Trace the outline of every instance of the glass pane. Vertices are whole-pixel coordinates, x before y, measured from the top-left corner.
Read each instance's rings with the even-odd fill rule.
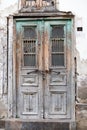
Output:
[[[55,26],[57,25],[53,26],[52,27],[52,32],[51,37],[54,38],[63,38],[64,36],[64,26],[62,25]]]
[[[36,27],[24,27],[24,38],[33,39],[37,38],[36,37]]]
[[[32,67],[36,66],[36,39],[37,41],[36,37],[37,39],[36,26],[25,26],[24,29],[24,35],[23,39],[24,37],[23,42],[23,59],[24,63],[23,64],[24,66],[28,66]]]
[[[52,52],[64,52],[64,41],[62,40],[52,40]]]
[[[64,66],[64,54],[52,54],[52,66]]]
[[[24,66],[35,66],[36,64],[36,58],[35,54],[24,54]]]

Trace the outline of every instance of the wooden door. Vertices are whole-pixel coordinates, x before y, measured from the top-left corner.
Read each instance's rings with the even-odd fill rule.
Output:
[[[72,66],[70,66],[71,62],[71,49],[70,51],[67,49],[71,48],[70,37],[68,37],[68,34],[70,34],[70,23],[66,21],[46,21],[45,24],[44,34],[46,34],[47,38],[44,43],[46,47],[45,48],[44,58],[45,62],[45,70],[46,74],[45,87],[44,86],[45,90],[44,96],[45,100],[45,118],[51,118],[55,119],[58,118],[60,119],[67,118],[65,119],[70,118],[71,110],[71,95],[70,97],[71,91],[71,82],[72,74],[71,70]]]
[[[20,22],[17,22],[17,42],[17,72],[17,85],[18,89],[17,94],[18,99],[17,100],[17,113],[18,117],[26,119],[34,119],[43,118],[43,89],[42,64],[42,33],[43,33],[41,29],[41,22],[33,21],[29,22],[29,21],[24,22],[18,21]]]
[[[71,96],[70,98],[71,90],[71,73],[70,69],[71,59],[71,52],[67,49],[72,47],[68,41],[70,41],[70,37],[67,36],[68,32],[70,35],[70,26],[69,22],[60,20],[52,20],[48,21],[46,20],[30,21],[26,20],[24,21],[18,21],[16,26],[17,30],[17,113],[20,118],[29,119],[39,119],[48,118],[46,119],[54,118],[52,119],[70,118],[71,102]]]

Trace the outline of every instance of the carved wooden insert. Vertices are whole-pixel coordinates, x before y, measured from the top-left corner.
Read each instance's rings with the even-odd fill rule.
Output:
[[[55,6],[55,2],[56,4],[55,0],[21,0],[21,8],[27,7],[31,7],[29,8],[34,7],[38,7],[36,8],[40,7],[44,7]]]

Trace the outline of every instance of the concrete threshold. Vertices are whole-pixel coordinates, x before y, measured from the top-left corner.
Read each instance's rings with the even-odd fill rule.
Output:
[[[48,119],[34,120],[25,120],[21,119],[23,120],[19,119],[7,119],[5,122],[5,130],[75,130],[75,126],[75,122],[73,122],[69,120],[65,121],[66,120],[58,120],[60,121],[56,120]],[[73,127],[74,129],[72,129],[72,125]]]

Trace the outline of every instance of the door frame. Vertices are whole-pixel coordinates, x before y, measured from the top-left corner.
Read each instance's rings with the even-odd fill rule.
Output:
[[[17,117],[17,105],[16,107],[17,99],[17,87],[16,89],[17,82],[16,78],[17,74],[15,73],[17,73],[16,58],[16,22],[20,20],[24,20],[26,19],[18,19],[20,18],[13,19],[13,16],[10,16],[9,20],[9,24],[10,22],[11,24],[9,28],[9,34],[13,34],[11,35],[9,35],[9,43],[8,48],[9,50],[8,55],[9,61],[10,61],[8,65],[8,77],[9,79],[7,80],[11,82],[8,85],[8,92],[9,90],[8,96],[9,98],[12,97],[12,99],[9,99],[8,102],[9,106],[8,107],[8,116],[11,117]],[[72,92],[71,99],[72,99],[71,102],[71,109],[72,107],[71,114],[71,120],[74,120],[75,118],[75,92],[73,76],[74,76],[74,68],[73,64],[74,50],[73,52],[74,48],[74,44],[72,43],[74,43],[73,39],[74,35],[74,32],[72,32],[72,37],[71,35],[72,41],[71,40],[72,44],[71,53],[70,55],[72,60],[72,65],[71,71],[72,70],[71,74],[72,72],[71,88],[71,94]],[[45,20],[53,20],[55,19],[60,20],[60,21],[65,19],[65,20],[69,21],[69,20],[71,21],[71,25],[73,25],[73,19],[71,18],[66,17],[68,18],[66,18],[56,17],[54,18],[48,18],[48,19],[46,18]],[[34,18],[29,19],[27,18],[26,20],[30,20],[33,19],[34,21]],[[10,28],[13,27],[13,30]],[[13,39],[12,37],[13,35]],[[70,42],[69,40],[68,42]]]

